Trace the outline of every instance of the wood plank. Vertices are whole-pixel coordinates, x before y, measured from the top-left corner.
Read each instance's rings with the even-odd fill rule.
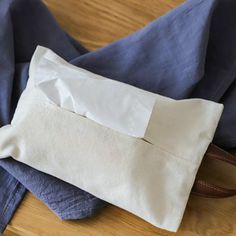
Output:
[[[144,0],[146,1],[138,0],[95,0],[91,1],[85,0],[69,0],[65,1],[51,0],[45,0],[45,2],[62,27],[70,34],[77,39],[84,45],[91,50],[93,50],[104,46],[141,28],[158,17],[162,15],[184,1],[185,0]]]

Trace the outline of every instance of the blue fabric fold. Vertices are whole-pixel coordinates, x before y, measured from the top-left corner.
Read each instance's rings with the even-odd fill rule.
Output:
[[[224,103],[224,112],[217,130],[214,141],[218,145],[228,148],[236,148],[236,72],[236,29],[235,25],[236,19],[236,1],[232,0],[220,0],[213,14],[210,30],[210,35],[206,55],[206,60],[203,78],[199,82],[192,92],[191,97],[198,97]]]
[[[0,171],[0,223],[0,234],[5,230],[6,226],[11,219],[15,211],[23,198],[26,191],[25,187],[17,180],[9,175],[5,170],[1,168]]]
[[[33,0],[2,0],[0,3],[0,124],[1,126],[9,123],[13,115],[18,100],[27,83],[29,62],[35,49],[38,44],[51,48],[65,59],[70,60],[87,52],[85,48],[66,34],[58,25],[48,10],[41,1]],[[105,205],[104,202],[85,192],[71,185],[16,162],[9,158],[0,162],[0,232],[3,232],[7,224],[24,196],[26,189],[28,189],[58,215],[62,219],[78,219],[90,216],[96,213],[96,211]]]
[[[151,23],[141,30],[94,52],[89,52],[62,30],[43,4],[36,0],[1,0],[0,5],[0,124],[4,125],[10,122],[12,116],[19,97],[27,82],[28,64],[35,48],[38,44],[50,48],[73,64],[110,78],[134,85],[143,89],[177,99],[182,99],[190,97],[199,97],[224,103],[225,109],[215,137],[216,144],[229,148],[236,147],[236,46],[236,30],[235,26],[236,18],[236,0],[190,0]],[[23,185],[42,201],[62,219],[77,219],[93,215],[99,209],[105,205],[103,201],[69,184],[10,159],[0,162],[0,206],[8,206],[8,215],[3,214],[6,208],[0,210],[0,223],[2,231],[25,193]],[[14,204],[10,204],[10,196],[15,196]],[[13,193],[19,188],[19,193],[16,197]]]

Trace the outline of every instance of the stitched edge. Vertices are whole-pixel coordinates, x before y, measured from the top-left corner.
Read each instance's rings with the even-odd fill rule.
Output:
[[[13,182],[13,184],[15,184],[14,188],[11,192],[11,194],[6,201],[5,205],[4,205],[2,213],[0,215],[0,221],[1,219],[0,226],[0,234],[3,233],[7,225],[12,218],[14,213],[16,210],[18,205],[19,205],[23,198],[26,191],[26,190],[17,180],[13,179],[11,182],[11,186]]]

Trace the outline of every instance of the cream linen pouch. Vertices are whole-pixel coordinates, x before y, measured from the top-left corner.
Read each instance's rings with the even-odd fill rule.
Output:
[[[223,109],[221,104],[199,99],[191,99],[178,101],[145,91],[126,84],[111,80],[74,66],[70,65],[50,50],[42,47],[38,47],[31,61],[28,84],[20,99],[11,124],[0,129],[0,158],[5,158],[11,156],[15,159],[41,171],[57,177],[82,189],[104,200],[129,211],[158,227],[171,231],[176,231],[181,221],[192,186],[198,169],[205,152],[212,139]]]

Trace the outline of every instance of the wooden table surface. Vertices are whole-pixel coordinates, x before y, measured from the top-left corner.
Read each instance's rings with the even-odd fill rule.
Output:
[[[149,22],[162,15],[184,1],[182,0],[75,0],[45,0],[45,2],[55,16],[61,26],[89,49],[94,50],[131,33],[142,27]],[[100,236],[115,235],[124,236],[128,235],[132,236],[157,235],[174,235],[176,234],[161,230],[151,225],[139,218],[123,210],[111,205],[103,209],[101,213],[90,219],[62,222],[48,210],[46,206],[34,197],[32,194],[28,193],[6,230],[4,236],[58,236],[93,235]],[[207,235],[218,236],[236,235],[236,198],[220,199],[207,199],[191,196],[180,228],[176,235],[194,236],[198,235],[203,236]],[[218,163],[207,162],[201,169],[201,175],[207,175],[212,174],[207,178],[211,178],[220,183],[226,184],[226,179],[231,179],[231,183],[236,187],[236,182],[235,169],[226,165],[220,167]]]

